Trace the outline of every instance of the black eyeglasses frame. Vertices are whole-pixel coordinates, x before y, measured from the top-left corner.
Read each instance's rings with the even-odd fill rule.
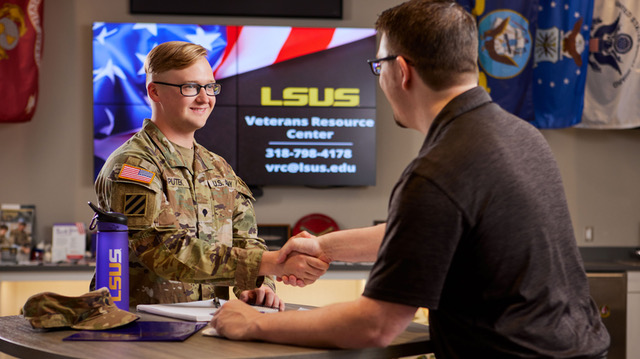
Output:
[[[178,87],[182,96],[189,97],[195,97],[199,95],[201,89],[204,88],[205,90],[205,94],[210,97],[215,96],[220,94],[221,90],[221,85],[218,83],[209,83],[204,85],[200,85],[196,83],[173,84],[164,82],[157,81],[153,81],[152,83],[170,86]],[[197,92],[192,95],[188,95],[184,94],[183,90],[183,86],[187,86],[197,87]],[[207,93],[207,86],[210,86],[213,85],[212,90],[213,88],[213,94]]]
[[[367,60],[367,62],[370,66],[370,68],[372,72],[375,76],[380,76],[381,68],[381,62],[386,61],[394,60],[400,55],[392,55],[381,58]]]

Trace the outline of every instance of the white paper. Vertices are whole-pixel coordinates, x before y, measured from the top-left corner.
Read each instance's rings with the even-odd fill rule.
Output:
[[[84,257],[86,249],[86,240],[84,227],[84,223],[58,223],[53,225],[52,244],[52,256],[51,261],[55,263],[63,261],[68,261],[70,257],[80,258]]]
[[[203,300],[205,301],[200,301],[166,304],[141,304],[137,305],[136,310],[138,311],[180,319],[191,321],[211,321],[213,314],[217,309],[213,304],[213,300]],[[259,306],[251,306],[255,309],[264,313],[277,312],[278,308],[271,308]],[[225,300],[220,300],[221,305],[225,303]]]
[[[222,337],[217,331],[215,328],[209,325],[207,325],[202,331],[202,335],[205,336],[209,336]]]

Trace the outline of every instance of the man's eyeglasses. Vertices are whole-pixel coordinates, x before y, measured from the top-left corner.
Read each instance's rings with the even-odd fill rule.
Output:
[[[197,83],[175,84],[155,81],[152,83],[170,86],[179,87],[182,95],[186,97],[195,97],[200,93],[200,89],[204,88],[206,95],[210,96],[214,96],[220,94],[221,89],[221,85],[218,83],[211,83],[203,85],[195,84]]]
[[[386,57],[375,59],[366,60],[369,64],[374,75],[379,76],[381,71],[381,64],[383,61],[387,61],[394,60],[399,56],[397,55],[391,55]]]

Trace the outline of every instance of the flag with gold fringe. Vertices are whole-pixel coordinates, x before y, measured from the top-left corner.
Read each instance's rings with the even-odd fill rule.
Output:
[[[588,69],[585,96],[585,105],[581,122],[578,127],[597,129],[623,129],[640,127],[640,1],[636,0],[594,0],[593,22],[588,47]]]
[[[43,13],[43,0],[0,0],[0,103],[0,122],[21,122],[30,121],[34,115],[38,98],[38,77],[43,45],[42,17]]]

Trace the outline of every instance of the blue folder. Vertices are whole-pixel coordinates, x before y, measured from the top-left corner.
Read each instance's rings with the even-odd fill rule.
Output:
[[[185,340],[205,326],[208,322],[177,322],[161,321],[157,322],[149,321],[138,321],[113,329],[96,331],[88,330],[81,331],[64,338],[65,341],[183,341]]]

